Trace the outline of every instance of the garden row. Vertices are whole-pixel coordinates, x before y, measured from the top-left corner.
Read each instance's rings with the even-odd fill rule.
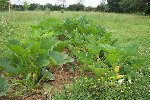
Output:
[[[68,70],[73,70],[74,73],[77,69],[82,74],[78,79],[74,79],[72,84],[69,87],[64,84],[64,89],[59,93],[53,93],[52,97],[56,100],[79,100],[114,99],[135,99],[137,95],[142,91],[137,91],[135,81],[137,81],[136,79],[140,74],[136,56],[133,54],[137,53],[137,46],[133,45],[132,46],[120,47],[116,45],[117,39],[113,38],[112,33],[106,32],[104,27],[96,25],[90,21],[84,16],[78,16],[71,18],[67,18],[63,21],[55,18],[50,18],[43,21],[38,25],[34,26],[31,26],[32,30],[28,33],[24,35],[26,36],[22,39],[15,37],[7,38],[3,43],[4,50],[2,50],[3,53],[1,57],[0,64],[0,70],[1,74],[0,79],[0,96],[4,95],[8,96],[15,87],[15,92],[17,93],[17,87],[23,90],[19,92],[23,94],[21,95],[26,95],[36,88],[41,86],[45,80],[55,80],[55,76],[52,72],[52,68],[61,68],[65,65]],[[150,93],[142,93],[142,97],[137,98],[140,99],[146,99]],[[85,74],[85,72],[91,72],[91,75]],[[145,92],[149,90],[145,88]]]

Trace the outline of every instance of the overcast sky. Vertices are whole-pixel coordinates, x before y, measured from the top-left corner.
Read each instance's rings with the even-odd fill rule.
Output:
[[[11,3],[14,4],[22,4],[23,1],[26,1],[30,3],[39,3],[45,5],[43,4],[49,3],[54,4],[58,4],[58,0],[11,0]],[[100,1],[102,0],[82,0],[85,2],[83,2],[85,6],[91,6],[96,7],[99,3],[100,5]],[[78,2],[78,0],[66,0],[67,5],[74,4]]]

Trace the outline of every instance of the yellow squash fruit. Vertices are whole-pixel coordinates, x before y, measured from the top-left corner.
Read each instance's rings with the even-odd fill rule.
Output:
[[[120,79],[124,77],[124,75],[122,75],[116,74],[116,79]]]
[[[119,68],[121,67],[117,66],[114,68],[114,72],[118,73],[119,72]]]
[[[36,76],[36,75],[37,74],[33,74],[32,76],[34,80]]]

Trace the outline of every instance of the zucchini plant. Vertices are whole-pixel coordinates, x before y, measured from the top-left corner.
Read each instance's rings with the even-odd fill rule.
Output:
[[[1,76],[7,77],[14,83],[24,86],[28,89],[31,89],[38,85],[44,78],[49,78],[50,80],[54,80],[54,76],[52,74],[47,68],[62,65],[74,61],[74,57],[76,59],[78,64],[74,66],[80,66],[82,71],[89,70],[93,72],[97,77],[106,77],[104,78],[116,77],[116,79],[112,79],[116,82],[119,78],[124,76],[124,74],[128,74],[131,69],[135,63],[135,56],[133,56],[133,53],[136,52],[136,46],[126,47],[124,48],[116,46],[116,38],[115,40],[110,32],[106,32],[105,28],[97,25],[91,22],[84,16],[79,16],[71,18],[67,18],[63,21],[55,18],[50,18],[43,21],[38,25],[34,26],[31,26],[32,30],[26,37],[22,39],[14,38],[9,39],[5,45],[8,49],[6,54],[0,61],[0,68]],[[118,75],[122,74],[122,76]]]
[[[117,39],[113,39],[112,33],[106,32],[105,28],[101,26],[95,24],[89,21],[86,17],[87,16],[78,16],[71,18],[66,18],[63,22],[58,19],[51,18],[44,21],[40,24],[38,26],[34,26],[34,28],[36,28],[39,30],[45,31],[46,30],[50,32],[54,32],[53,37],[61,41],[61,45],[60,48],[54,48],[55,50],[68,48],[71,52],[67,53],[78,60],[77,61],[82,65],[80,65],[82,70],[90,70],[98,76],[100,77],[104,75],[105,74],[110,74],[110,76],[112,76],[116,74],[113,70],[118,66],[125,67],[121,69],[131,69],[129,68],[133,66],[133,63],[131,63],[135,60],[133,54],[135,53],[129,53],[132,52],[136,52],[136,46],[124,47],[117,47],[116,45]],[[126,52],[129,50],[131,52]],[[130,65],[126,64],[130,63]]]
[[[62,41],[56,40],[56,39],[52,37],[53,32],[48,33],[44,33],[41,31],[37,31],[35,30],[28,34],[27,38],[20,40],[16,38],[13,38],[9,40],[8,41],[5,45],[9,50],[4,58],[0,60],[1,71],[5,77],[10,77],[13,79],[12,82],[16,82],[23,86],[27,87],[27,89],[31,89],[33,88],[45,78],[49,78],[50,80],[54,80],[54,76],[52,74],[47,68],[51,66],[62,65],[68,62],[73,62],[73,58],[69,57],[68,55],[61,52],[55,51],[54,48],[57,48],[58,44]]]

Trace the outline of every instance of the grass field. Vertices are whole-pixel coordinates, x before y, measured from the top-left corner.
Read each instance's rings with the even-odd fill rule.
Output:
[[[150,71],[150,16],[146,16],[130,14],[121,14],[111,13],[91,12],[74,12],[66,11],[63,13],[62,13],[59,11],[46,12],[42,11],[28,11],[20,12],[12,11],[11,13],[10,20],[7,22],[12,24],[13,26],[13,30],[11,30],[14,34],[11,36],[16,36],[20,38],[24,38],[25,34],[31,31],[31,27],[29,26],[36,25],[42,21],[42,20],[50,17],[54,18],[58,18],[62,20],[64,20],[66,18],[81,15],[85,15],[89,20],[94,22],[94,23],[102,26],[105,27],[106,31],[111,32],[112,32],[113,36],[114,39],[118,39],[118,41],[116,45],[121,46],[132,45],[134,44],[138,46],[138,52],[139,52],[136,56],[140,59],[138,67],[139,66],[143,69],[145,69],[147,74],[146,73],[144,77],[137,76],[140,77],[138,81],[137,84],[135,81],[135,91],[137,90],[139,92],[143,93],[142,96],[147,99],[150,97],[144,97],[143,94],[145,94],[141,90],[145,89],[149,90],[145,87],[148,86],[149,86],[150,81],[148,80],[149,76],[148,75]],[[1,21],[3,21],[5,17],[6,20],[9,19],[9,15],[8,12],[0,12],[0,17]],[[6,40],[4,38],[3,40],[3,35],[6,35],[1,32],[0,41]],[[141,99],[142,97],[139,99],[143,100],[147,100],[145,99]],[[135,99],[138,92],[137,94],[135,93]],[[1,43],[0,46],[2,46]],[[136,99],[134,100],[139,100],[137,99]],[[141,80],[141,84],[140,82]]]
[[[143,66],[148,67],[150,66],[150,18],[149,16],[145,16],[129,14],[123,14],[109,13],[91,12],[68,12],[70,11],[63,13],[53,11],[55,12],[51,12],[49,13],[37,11],[34,12],[32,11],[30,12],[12,12],[11,15],[11,22],[16,26],[20,26],[15,28],[18,28],[15,30],[19,32],[18,33],[22,32],[23,33],[29,29],[30,25],[35,25],[37,24],[44,19],[50,17],[55,17],[61,19],[65,19],[65,18],[74,16],[79,15],[86,15],[89,19],[93,21],[97,24],[105,27],[107,31],[112,32],[114,36],[114,38],[119,38],[119,42],[117,42],[121,45],[128,44],[137,44],[139,47],[139,51],[141,55],[138,56],[141,57],[143,61]],[[4,17],[8,18],[8,13],[6,12],[0,12],[1,16],[3,14]]]

